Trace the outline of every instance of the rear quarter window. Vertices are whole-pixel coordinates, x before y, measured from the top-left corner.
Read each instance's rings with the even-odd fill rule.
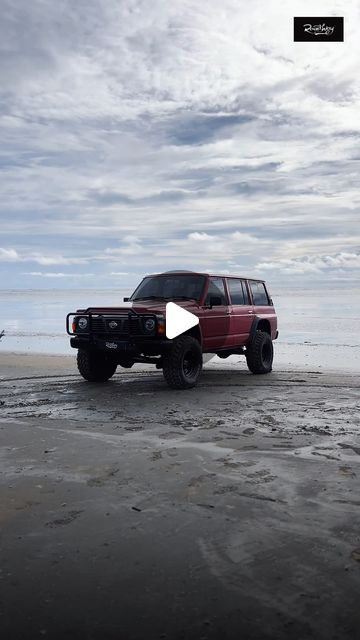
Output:
[[[265,287],[263,283],[259,282],[251,282],[250,280],[249,284],[253,299],[254,305],[259,306],[269,306],[269,301]]]

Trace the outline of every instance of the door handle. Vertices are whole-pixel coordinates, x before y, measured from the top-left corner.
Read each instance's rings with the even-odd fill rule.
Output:
[[[253,314],[254,313],[253,310],[248,310],[248,314]]]

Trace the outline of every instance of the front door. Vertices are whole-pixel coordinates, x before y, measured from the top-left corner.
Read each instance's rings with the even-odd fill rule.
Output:
[[[230,314],[227,296],[223,278],[211,277],[209,280],[208,290],[202,311],[200,321],[203,339],[203,350],[212,353],[216,352],[229,345],[230,337]],[[221,304],[209,308],[211,297],[215,297],[220,298]]]

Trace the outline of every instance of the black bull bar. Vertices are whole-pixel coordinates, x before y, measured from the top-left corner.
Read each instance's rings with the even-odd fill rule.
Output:
[[[131,316],[140,316],[132,309],[127,312],[119,313],[106,311],[101,313],[97,312],[71,312],[67,314],[66,319],[66,331],[68,335],[73,336],[90,336],[91,333],[106,333],[106,327],[104,323],[104,330],[99,332],[92,330],[92,317],[100,317],[104,319],[109,318],[116,319],[116,317],[123,318],[121,319],[127,318],[127,334],[130,339],[131,333]],[[72,325],[72,320],[69,319],[75,317],[83,317],[88,319],[88,325],[86,329],[81,329],[75,333],[72,329],[70,331],[70,321]]]

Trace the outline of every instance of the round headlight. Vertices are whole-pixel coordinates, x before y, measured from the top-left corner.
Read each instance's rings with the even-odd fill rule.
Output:
[[[84,317],[81,317],[78,322],[78,325],[79,329],[86,329],[86,328],[88,325],[88,319]]]
[[[152,318],[148,318],[145,322],[144,324],[146,331],[150,332],[154,330],[155,326],[155,320]]]

